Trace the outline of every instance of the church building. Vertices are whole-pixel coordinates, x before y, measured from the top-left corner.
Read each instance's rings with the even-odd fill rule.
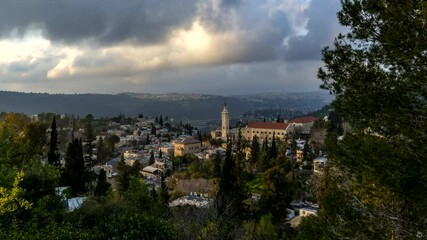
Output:
[[[225,101],[221,115],[221,128],[219,128],[213,131],[211,131],[211,134],[212,138],[216,139],[220,139],[219,138],[224,141],[228,140],[226,139],[232,135],[233,131],[232,129],[230,132],[230,117],[226,102]]]

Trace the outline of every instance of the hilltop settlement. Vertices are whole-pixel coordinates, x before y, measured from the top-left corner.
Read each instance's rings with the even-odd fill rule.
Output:
[[[217,216],[231,222],[260,218],[276,226],[275,234],[291,234],[305,216],[316,215],[318,208],[316,194],[327,160],[323,145],[327,129],[331,124],[332,111],[328,116],[303,116],[294,118],[257,121],[238,122],[233,129],[230,125],[230,114],[225,103],[222,112],[218,113],[220,126],[208,133],[203,133],[189,124],[161,115],[150,118],[140,114],[135,118],[127,117],[121,114],[117,117],[96,119],[90,114],[84,117],[46,113],[28,117],[22,114],[5,113],[1,115],[3,129],[17,129],[15,125],[30,129],[42,140],[35,145],[46,145],[33,157],[44,168],[51,166],[57,174],[53,186],[60,205],[65,207],[65,212],[85,214],[97,205],[119,199],[126,202],[137,199],[135,205],[160,214],[176,228],[176,224],[195,224],[194,229],[188,228],[180,237],[193,240],[192,234],[214,234],[202,232],[210,222],[220,224]],[[238,234],[242,225],[236,224],[234,229],[214,230],[215,234]],[[27,177],[36,178],[30,172],[23,181],[30,181]],[[38,192],[36,183],[32,191]],[[35,206],[39,204],[35,197]]]

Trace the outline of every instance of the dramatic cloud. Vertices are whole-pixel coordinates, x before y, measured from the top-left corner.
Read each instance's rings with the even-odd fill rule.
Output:
[[[320,64],[320,51],[323,46],[331,44],[334,37],[341,28],[337,25],[336,14],[340,5],[334,0],[130,0],[123,1],[109,0],[54,0],[2,0],[0,4],[0,82],[5,90],[63,92],[106,92],[137,91],[168,92],[173,91],[227,94],[266,91],[291,90],[313,90],[319,88],[315,73]]]

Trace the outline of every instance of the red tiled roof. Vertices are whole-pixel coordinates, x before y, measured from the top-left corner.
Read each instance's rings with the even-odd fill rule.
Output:
[[[290,120],[289,123],[305,123],[314,122],[319,119],[318,118],[311,116],[305,116],[307,117],[303,117],[295,118]]]
[[[288,124],[289,123],[282,123],[264,122],[252,122],[247,125],[248,128],[252,128],[269,129],[280,130],[284,130],[287,128]]]

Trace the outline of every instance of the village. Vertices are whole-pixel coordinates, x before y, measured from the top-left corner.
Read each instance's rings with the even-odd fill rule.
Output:
[[[295,193],[291,203],[291,208],[287,209],[288,219],[292,225],[298,225],[301,217],[316,213],[318,209],[313,191],[313,183],[322,172],[327,160],[326,154],[322,152],[319,143],[309,137],[316,122],[328,121],[327,117],[321,119],[311,116],[298,117],[288,120],[249,122],[246,126],[239,128],[230,128],[230,115],[225,103],[222,112],[218,114],[221,118],[221,126],[214,130],[209,135],[204,134],[187,124],[178,124],[172,127],[172,120],[162,116],[154,118],[140,116],[132,121],[124,124],[112,121],[108,122],[108,130],[95,135],[93,146],[97,146],[109,138],[115,139],[113,148],[112,157],[105,157],[100,158],[98,149],[94,147],[91,158],[98,163],[93,166],[93,172],[98,175],[101,170],[105,171],[107,180],[111,185],[113,190],[117,190],[119,184],[117,178],[120,161],[124,162],[127,166],[137,168],[148,189],[157,189],[162,187],[162,183],[166,184],[171,197],[169,203],[169,207],[183,206],[208,207],[213,203],[218,187],[218,179],[220,175],[215,176],[209,168],[214,168],[222,162],[226,155],[227,141],[232,142],[233,149],[238,140],[243,146],[244,161],[250,161],[253,147],[253,141],[257,141],[264,148],[272,147],[272,144],[281,148],[283,160],[288,159],[301,177],[302,186]],[[85,201],[86,196],[65,199],[70,211],[77,208]],[[260,197],[259,188],[259,179],[254,179],[254,187],[250,193],[252,201],[259,201]],[[85,129],[72,129],[72,138],[83,137]],[[252,166],[250,172],[256,173],[262,166]],[[64,192],[64,187],[58,190]]]

